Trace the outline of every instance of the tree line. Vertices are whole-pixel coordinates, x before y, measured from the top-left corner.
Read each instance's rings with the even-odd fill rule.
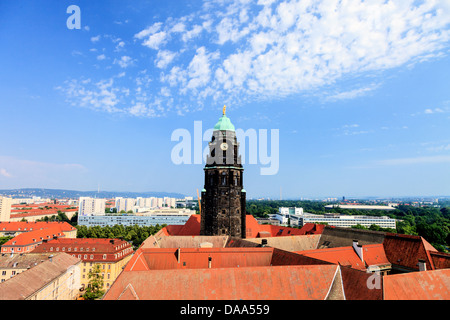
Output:
[[[161,225],[158,224],[154,226],[141,226],[137,225],[129,226],[120,225],[108,226],[93,226],[77,225],[77,238],[109,238],[122,239],[129,242],[133,245],[134,249],[137,249],[142,243],[145,240],[150,236],[155,234],[164,227],[166,226],[165,224]]]

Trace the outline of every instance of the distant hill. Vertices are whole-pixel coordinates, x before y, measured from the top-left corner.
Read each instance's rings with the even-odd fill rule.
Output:
[[[0,195],[16,198],[32,198],[32,196],[46,198],[55,198],[59,199],[68,198],[75,199],[81,197],[111,198],[118,197],[128,197],[132,198],[143,197],[156,197],[163,198],[161,197],[183,198],[186,196],[180,193],[160,192],[138,192],[116,191],[82,191],[58,189],[25,188],[21,189],[10,189],[0,190]]]

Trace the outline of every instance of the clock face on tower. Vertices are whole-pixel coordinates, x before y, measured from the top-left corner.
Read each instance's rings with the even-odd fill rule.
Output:
[[[226,143],[222,143],[220,146],[220,148],[224,151],[228,149],[228,144]]]

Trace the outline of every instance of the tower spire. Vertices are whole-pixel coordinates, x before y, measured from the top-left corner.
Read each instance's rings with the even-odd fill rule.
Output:
[[[226,105],[224,105],[223,110],[223,115],[227,114],[226,113]]]

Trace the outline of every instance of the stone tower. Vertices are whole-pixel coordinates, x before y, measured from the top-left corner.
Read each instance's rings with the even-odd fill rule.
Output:
[[[246,199],[246,192],[243,188],[243,168],[241,164],[241,158],[239,154],[239,143],[237,142],[235,129],[229,118],[225,115],[225,106],[223,110],[223,115],[215,125],[212,138],[209,144],[209,153],[206,159],[204,187],[201,194],[201,229],[200,234],[212,236],[225,235],[234,237],[245,238],[246,234],[246,211],[245,207]]]

